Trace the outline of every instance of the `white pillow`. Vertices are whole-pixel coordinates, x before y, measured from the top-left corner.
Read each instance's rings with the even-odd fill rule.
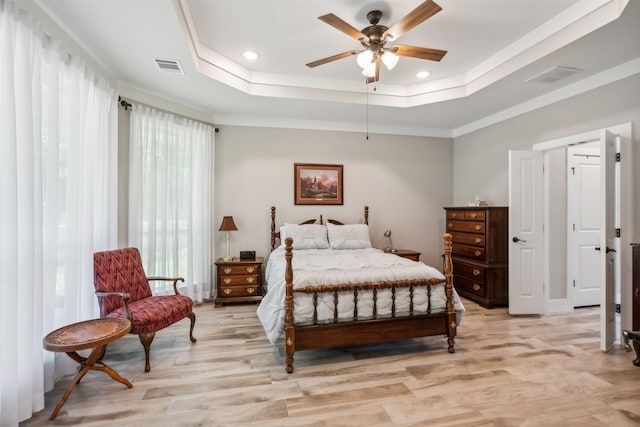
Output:
[[[327,238],[327,230],[325,225],[317,224],[305,224],[301,225],[295,224],[289,224],[285,223],[285,236],[293,238],[293,249],[327,249],[329,245]]]
[[[372,247],[369,232],[369,228],[367,224],[361,224],[339,225],[328,223],[327,227],[329,242],[331,249],[364,249]]]
[[[286,231],[284,226],[280,226],[279,229],[280,236],[280,240],[283,244],[286,238]]]

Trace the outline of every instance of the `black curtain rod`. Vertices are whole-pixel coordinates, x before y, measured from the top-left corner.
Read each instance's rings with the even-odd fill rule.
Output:
[[[119,96],[118,99],[119,104],[127,111],[132,107],[132,104],[126,101],[126,100]],[[214,127],[214,131],[217,133],[219,132],[219,128],[218,127]]]

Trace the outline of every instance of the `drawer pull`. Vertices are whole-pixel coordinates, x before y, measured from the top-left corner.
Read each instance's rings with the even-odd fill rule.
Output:
[[[452,223],[448,223],[448,227],[451,228],[453,228],[453,224]]]
[[[224,268],[224,270],[223,270],[225,274],[228,274],[232,272],[232,269],[227,267],[228,268]]]
[[[227,295],[231,294],[232,290],[231,288],[224,288],[223,291],[223,293]]]
[[[480,275],[481,274],[480,270],[476,269],[473,269],[473,275],[476,276]]]
[[[247,287],[246,291],[248,294],[252,294],[254,293],[256,289],[252,287],[248,288]]]
[[[224,278],[223,281],[226,284],[230,284],[232,280],[231,278]]]
[[[475,252],[475,256],[479,257],[480,255],[481,257],[482,252],[478,250],[476,251]]]
[[[453,212],[455,213],[452,213],[452,218],[457,218],[457,213]]]
[[[470,215],[472,219],[476,218],[477,214],[475,213],[471,213]]]
[[[482,239],[480,238],[475,238],[475,243],[481,243]]]
[[[253,273],[255,271],[255,267],[247,267],[246,270],[249,273]]]
[[[247,277],[246,280],[249,283],[254,283],[255,279],[254,277]]]
[[[482,226],[478,224],[479,225],[475,225],[475,230],[479,230],[477,231],[481,230]]]
[[[481,287],[479,286],[481,285],[475,284],[473,286],[474,291],[479,291]]]

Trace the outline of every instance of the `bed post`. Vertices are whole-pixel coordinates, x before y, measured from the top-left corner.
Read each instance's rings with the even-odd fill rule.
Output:
[[[286,311],[285,320],[285,341],[286,363],[286,371],[291,374],[295,368],[293,366],[295,349],[295,334],[293,310],[294,310],[293,295],[293,285],[292,256],[292,249],[293,239],[288,236],[285,240],[285,258],[286,262],[285,279],[286,292],[285,301],[285,307]]]
[[[364,224],[367,224],[368,226],[369,207],[365,205],[364,208]]]
[[[275,247],[275,220],[276,210],[275,206],[272,206],[271,209],[271,251],[273,251]]]
[[[446,282],[445,288],[446,300],[447,324],[448,350],[451,354],[455,351],[454,347],[455,343],[454,337],[456,336],[456,314],[453,305],[452,261],[451,257],[452,251],[452,235],[448,233],[443,234],[444,242],[444,266]]]

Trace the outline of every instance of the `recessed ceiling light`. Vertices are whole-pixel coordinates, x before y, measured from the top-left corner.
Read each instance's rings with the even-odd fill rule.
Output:
[[[245,51],[243,54],[244,58],[248,60],[255,60],[258,58],[258,54],[256,52],[250,51]]]
[[[417,79],[418,78],[423,79],[429,76],[431,74],[427,71],[421,71],[416,74]]]

